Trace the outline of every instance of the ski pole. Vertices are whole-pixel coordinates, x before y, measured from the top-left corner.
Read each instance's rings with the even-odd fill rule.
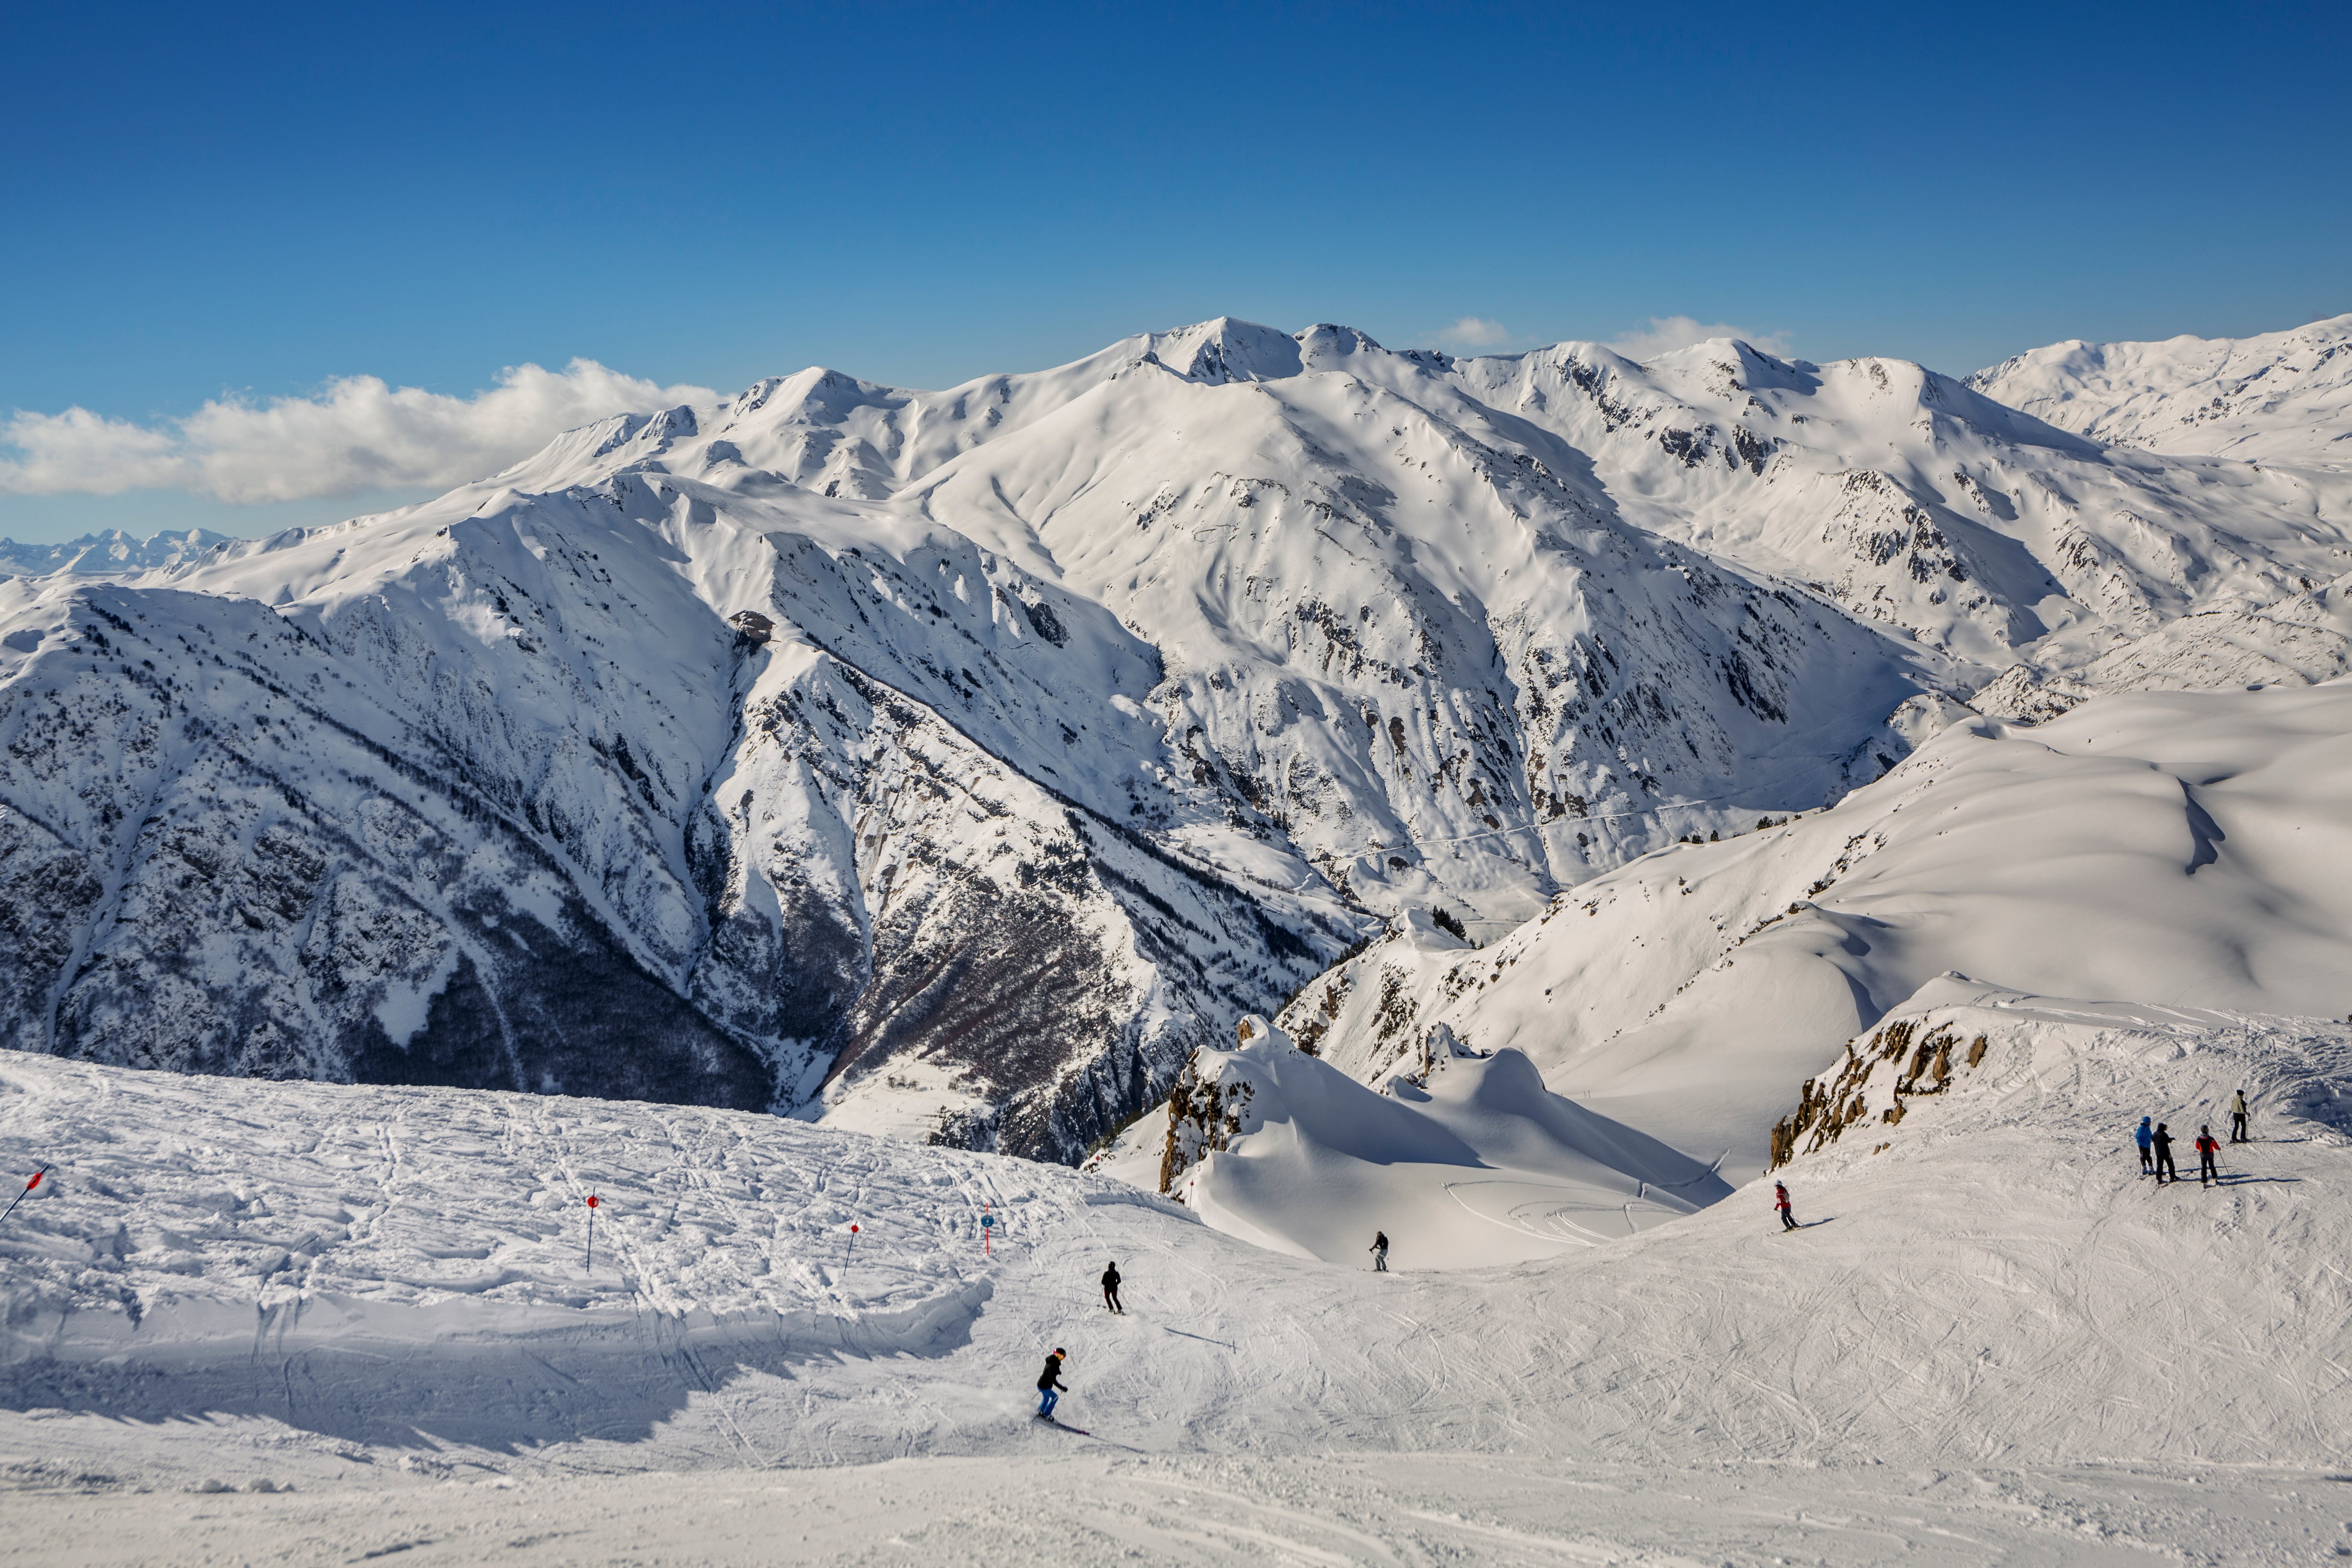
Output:
[[[28,1181],[24,1188],[10,1204],[6,1211],[0,1211],[0,1222],[5,1222],[25,1197],[37,1186],[51,1167],[45,1163]]]
[[[593,1220],[600,1199],[593,1193],[585,1200],[588,1212],[587,1225],[586,1255],[584,1264],[584,1270],[593,1274]]]

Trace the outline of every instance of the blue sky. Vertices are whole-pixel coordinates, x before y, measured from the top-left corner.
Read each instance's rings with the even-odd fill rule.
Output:
[[[1286,326],[1342,320],[1395,345],[1490,339],[1494,347],[1627,336],[1658,317],[1733,324],[1811,359],[1886,353],[1957,373],[2054,339],[2250,334],[2352,310],[2352,29],[2346,6],[707,6],[20,7],[10,12],[1,191],[15,233],[0,251],[0,419],[84,409],[111,425],[46,469],[0,468],[0,533],[41,540],[100,526],[262,529],[341,516],[420,488],[288,479],[331,492],[262,502],[207,480],[167,479],[106,496],[137,468],[112,458],[217,400],[306,399],[352,375],[468,399],[513,365],[590,359],[632,378],[727,390],[812,363],[916,386],[1066,361],[1129,332],[1229,313]]]

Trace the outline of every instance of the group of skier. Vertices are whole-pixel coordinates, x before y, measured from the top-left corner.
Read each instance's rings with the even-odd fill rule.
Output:
[[[2175,1141],[2167,1123],[2154,1123],[2152,1117],[2143,1116],[2133,1132],[2140,1158],[2142,1175],[2152,1174],[2158,1185],[2181,1180],[2171,1152]],[[2200,1156],[2200,1185],[2210,1185],[2221,1179],[2217,1160],[2220,1145],[2208,1124],[2201,1124],[2193,1144]],[[2243,1089],[2234,1091],[2231,1105],[2231,1144],[2252,1142],[2248,1135],[2248,1112]]]
[[[2144,1115],[2135,1131],[2143,1174],[2154,1174],[2158,1184],[2181,1180],[2172,1160],[2173,1139],[2168,1126]],[[1064,1391],[1058,1376],[1067,1352],[1058,1346],[1048,1358],[1037,1385],[1042,1395],[1038,1415],[1050,1421],[1060,1392]],[[2205,1124],[2193,1143],[2200,1156],[2200,1177],[2202,1185],[2221,1180],[2216,1159],[2221,1145]],[[2231,1125],[2230,1143],[2249,1142],[2246,1097],[2242,1088],[2233,1094],[2230,1111]],[[1118,1292],[1121,1279],[1115,1261],[1107,1268],[1101,1280],[1105,1307],[1112,1313],[1124,1314]],[[1793,1216],[1791,1198],[1785,1183],[1774,1182],[1774,1206],[1785,1231],[1801,1228]],[[1377,1232],[1370,1251],[1374,1271],[1386,1272],[1390,1242],[1384,1232]]]

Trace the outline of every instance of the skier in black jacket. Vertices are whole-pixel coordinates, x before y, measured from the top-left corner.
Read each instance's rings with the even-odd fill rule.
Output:
[[[2168,1131],[2168,1124],[2158,1124],[2152,1141],[2156,1154],[2156,1169],[2157,1182],[2161,1185],[2168,1177],[2176,1183],[2179,1180],[2171,1150],[2173,1140]]]
[[[1042,1396],[1038,1415],[1040,1418],[1051,1420],[1060,1392],[1067,1391],[1058,1378],[1066,1352],[1057,1346],[1047,1358],[1037,1385]]]
[[[1121,1279],[1114,1260],[1109,1264],[1102,1277],[1101,1281],[1106,1306],[1109,1310],[1123,1315],[1123,1309],[1118,1297],[1118,1289]]]

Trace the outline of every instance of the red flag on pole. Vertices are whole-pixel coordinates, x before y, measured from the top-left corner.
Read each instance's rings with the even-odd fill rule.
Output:
[[[24,1188],[10,1204],[6,1211],[0,1213],[0,1221],[4,1221],[13,1214],[15,1207],[40,1184],[50,1166],[45,1163],[30,1178]]]

